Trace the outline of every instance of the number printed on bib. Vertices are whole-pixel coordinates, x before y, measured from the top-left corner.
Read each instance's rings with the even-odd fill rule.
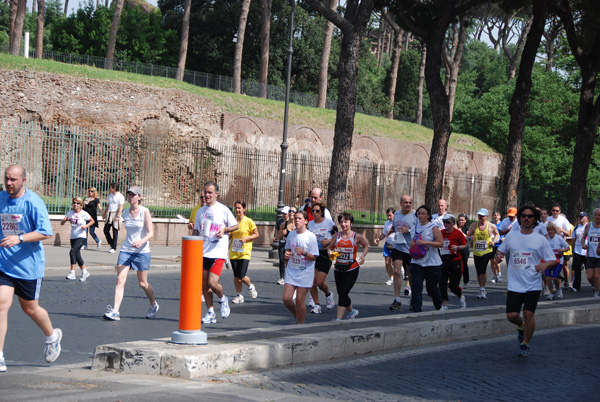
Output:
[[[449,240],[444,240],[443,242],[443,246],[440,250],[440,254],[443,255],[447,255],[451,254],[451,251],[449,250],[450,242]]]
[[[512,256],[513,266],[516,269],[526,269],[531,266],[530,260],[532,256],[532,252],[513,252]]]
[[[488,241],[486,240],[476,240],[475,243],[475,251],[483,251],[487,250],[488,246]]]
[[[354,261],[353,255],[355,250],[351,247],[338,247],[337,250],[340,254],[337,258],[337,262],[341,264],[348,263],[350,263]]]
[[[234,238],[232,244],[232,251],[237,252],[244,252],[244,241],[243,243],[241,239],[238,239]]]
[[[600,237],[597,235],[590,235],[589,238],[589,243],[591,244],[595,244],[596,246],[594,247],[598,247],[597,246],[600,241]]]
[[[306,267],[305,261],[306,261],[304,257],[299,255],[292,255],[290,258],[289,262],[288,267],[294,269],[305,269]]]
[[[14,235],[19,235],[25,232],[19,229],[19,222],[21,222],[22,216],[21,214],[0,214],[0,218],[3,236]]]

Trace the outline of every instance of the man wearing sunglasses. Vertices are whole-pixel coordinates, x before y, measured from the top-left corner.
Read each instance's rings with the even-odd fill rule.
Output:
[[[539,223],[540,213],[533,205],[525,205],[518,209],[517,216],[521,230],[510,234],[499,247],[495,259],[498,264],[507,256],[509,257],[507,263],[508,289],[506,307],[507,320],[517,326],[519,346],[518,356],[529,356],[529,344],[535,329],[535,320],[534,315],[542,288],[541,276],[543,271],[557,264],[554,253],[547,239],[533,230]],[[523,307],[523,317],[519,314]]]

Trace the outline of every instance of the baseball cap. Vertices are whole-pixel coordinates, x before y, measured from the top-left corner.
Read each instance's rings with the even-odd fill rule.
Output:
[[[508,211],[508,212],[507,216],[512,217],[516,216],[517,212],[518,212],[517,208],[513,207],[511,207]]]
[[[487,209],[483,208],[481,208],[477,213],[477,215],[484,216],[489,216],[489,211]]]
[[[581,217],[588,217],[588,216],[587,212],[583,211],[582,211],[578,213],[578,216]]]
[[[286,214],[288,214],[290,210],[290,207],[288,206],[286,206],[282,208],[281,213]]]
[[[311,198],[306,198],[305,201],[305,203],[307,203],[311,201]]]
[[[443,221],[451,221],[453,223],[457,222],[456,221],[455,216],[452,214],[446,214],[442,220]]]
[[[141,197],[143,197],[141,188],[138,186],[133,186],[129,188],[126,193],[132,193]]]

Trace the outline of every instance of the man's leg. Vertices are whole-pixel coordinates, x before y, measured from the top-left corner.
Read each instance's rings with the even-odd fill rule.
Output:
[[[218,275],[212,272],[209,272],[208,279],[208,284],[210,288],[213,292],[220,300],[223,296],[223,290],[222,286],[219,281],[220,277],[220,275]]]
[[[54,329],[48,314],[46,310],[39,305],[39,300],[25,300],[20,297],[18,299],[23,310],[40,328],[44,332],[45,336],[52,336]]]
[[[297,317],[299,324],[304,324],[306,315],[306,307],[305,300],[309,289],[307,288],[297,287],[296,307]]]
[[[14,294],[14,288],[10,286],[0,285],[0,352],[2,352],[4,347],[5,339],[7,331],[7,323],[8,313],[10,309],[12,302]]]
[[[397,258],[393,260],[393,280],[394,294],[396,298],[399,298],[401,294],[402,279],[401,271],[403,267],[403,263],[402,259]]]

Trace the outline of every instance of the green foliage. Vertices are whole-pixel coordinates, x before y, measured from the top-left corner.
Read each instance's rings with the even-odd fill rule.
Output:
[[[9,39],[8,34],[10,23],[10,13],[9,6],[2,2],[0,4],[0,46],[4,46],[8,47]]]
[[[357,105],[363,109],[365,113],[377,115],[386,115],[389,102],[387,95],[387,87],[385,84],[388,72],[390,65],[388,57],[385,67],[379,68],[377,60],[374,54],[370,51],[370,42],[363,40],[360,47],[357,86]]]
[[[416,117],[417,105],[418,78],[419,66],[421,59],[421,55],[419,51],[412,49],[401,52],[399,63],[396,87],[394,113],[395,116],[401,116],[408,119],[412,119]],[[386,81],[386,87],[390,84]]]

